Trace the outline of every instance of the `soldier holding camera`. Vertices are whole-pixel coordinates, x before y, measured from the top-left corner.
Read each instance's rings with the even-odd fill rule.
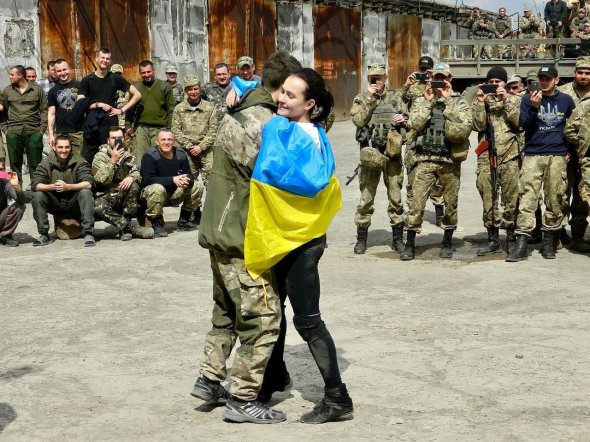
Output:
[[[354,247],[354,254],[364,254],[366,249],[368,230],[374,210],[374,198],[382,174],[388,195],[388,213],[392,230],[393,242],[392,247],[400,253],[403,247],[404,210],[401,195],[401,190],[403,183],[403,170],[401,158],[402,137],[401,132],[405,125],[404,105],[399,95],[385,89],[387,80],[386,68],[384,64],[373,64],[368,67],[369,84],[367,94],[356,95],[351,111],[352,120],[357,128],[356,138],[360,146],[360,165],[359,182],[361,195],[355,216],[355,221],[357,228],[357,242]]]
[[[472,130],[472,119],[470,107],[461,96],[453,91],[451,84],[452,78],[450,67],[444,63],[437,63],[433,69],[433,80],[427,84],[423,97],[417,100],[409,114],[408,126],[416,135],[414,142],[416,153],[416,176],[414,182],[414,198],[409,210],[407,241],[401,256],[402,260],[414,260],[416,235],[421,229],[425,205],[434,184],[438,178],[442,184],[445,212],[442,221],[444,236],[439,257],[444,258],[451,258],[453,254],[452,247],[452,235],[457,226],[458,195],[460,184],[461,162],[467,158],[469,147],[469,136]]]
[[[506,229],[507,236],[506,241],[508,248],[514,237],[517,213],[520,142],[519,118],[521,98],[517,95],[511,95],[506,91],[507,73],[503,67],[493,67],[488,72],[485,84],[481,85],[477,93],[477,100],[472,104],[473,129],[479,133],[479,146],[476,152],[478,156],[476,185],[483,202],[483,222],[488,234],[488,242],[477,251],[477,256],[483,256],[500,250],[499,235],[499,228]],[[499,187],[501,196],[503,211],[500,215],[498,201]]]
[[[123,147],[123,131],[119,126],[109,128],[107,139],[107,144],[101,146],[99,152],[95,155],[92,165],[92,172],[95,180],[97,193],[95,203],[95,214],[96,218],[104,221],[118,228],[121,241],[126,241],[134,237],[147,238],[152,238],[154,234],[153,229],[130,225],[132,218],[136,216],[139,208],[139,199],[141,178],[135,157]]]

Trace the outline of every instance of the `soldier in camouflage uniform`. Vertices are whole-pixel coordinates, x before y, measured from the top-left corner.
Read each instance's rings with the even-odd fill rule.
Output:
[[[569,221],[571,228],[571,238],[570,249],[584,253],[590,253],[590,246],[584,242],[584,235],[588,225],[587,218],[589,214],[589,207],[585,200],[581,198],[579,190],[581,183],[582,176],[580,166],[580,158],[575,151],[571,151],[569,160],[567,164],[568,183],[567,196],[568,207],[564,219],[564,225],[561,236],[561,242],[567,244],[567,238],[564,238],[565,223]],[[583,103],[590,101],[590,57],[585,56],[577,58],[574,74],[574,81],[559,87],[558,90],[572,97],[577,108]]]
[[[214,104],[218,120],[221,121],[227,112],[226,98],[227,94],[231,89],[231,78],[229,70],[229,66],[225,63],[219,63],[215,65],[214,72],[214,81],[208,83],[203,86],[201,90],[201,95],[203,99]]]
[[[570,26],[571,38],[579,38],[583,31],[583,25],[589,21],[588,17],[586,15],[586,9],[578,9],[577,16],[572,19]]]
[[[525,139],[524,154],[519,181],[519,212],[517,220],[516,245],[510,249],[506,262],[518,262],[528,257],[527,244],[528,238],[535,226],[535,214],[542,188],[544,193],[545,211],[543,215],[543,238],[541,253],[544,259],[555,259],[555,239],[562,227],[564,220],[564,210],[566,206],[567,175],[566,168],[568,149],[564,135],[566,121],[571,115],[575,107],[573,99],[568,95],[557,90],[556,85],[559,80],[558,73],[553,65],[540,67],[538,74],[541,90],[532,92],[521,100],[520,117],[521,126],[525,131]]]
[[[538,17],[531,15],[531,7],[524,7],[524,15],[520,18],[519,25],[519,38],[526,39],[535,39],[540,38],[539,34],[541,27],[540,19]],[[522,45],[520,48],[522,57],[528,57],[530,56],[534,58],[536,53],[536,45]]]
[[[392,248],[400,253],[403,249],[404,210],[401,195],[401,190],[403,183],[403,169],[401,157],[401,135],[399,139],[399,153],[386,156],[387,139],[390,131],[400,131],[405,124],[405,108],[400,96],[394,92],[385,90],[387,79],[385,64],[374,64],[368,67],[369,86],[367,94],[360,94],[355,97],[350,113],[357,130],[356,138],[361,148],[360,157],[359,185],[361,193],[355,216],[355,221],[357,228],[357,242],[354,247],[354,254],[365,254],[368,231],[374,209],[374,201],[378,185],[382,174],[388,195],[388,213],[393,236]]]
[[[512,27],[512,21],[510,17],[506,16],[506,8],[500,6],[498,16],[494,22],[494,30],[496,39],[501,39],[510,38],[513,32]],[[505,58],[508,52],[509,48],[507,45],[498,45],[497,48],[498,53],[498,57]]]
[[[483,15],[473,24],[472,29],[474,39],[478,40],[482,40],[491,39],[495,37],[495,30],[493,25],[494,24],[487,20],[487,16]],[[491,59],[493,56],[493,46],[490,44],[484,44],[480,46],[480,51],[475,58],[487,59]]]
[[[174,98],[174,105],[177,105],[183,102],[185,97],[184,93],[185,93],[183,86],[177,81],[178,72],[176,66],[172,65],[165,66],[166,81],[171,88]]]
[[[154,229],[131,225],[132,218],[136,216],[138,211],[141,178],[137,165],[137,159],[123,147],[123,132],[121,128],[115,126],[108,131],[107,144],[101,146],[92,163],[92,172],[96,185],[95,208],[95,217],[108,223],[118,228],[120,237],[122,241],[131,240],[133,236],[141,238],[153,238]]]
[[[272,274],[267,272],[254,281],[244,267],[244,238],[249,200],[249,184],[260,148],[262,127],[277,111],[278,91],[288,75],[301,69],[301,64],[286,52],[278,52],[267,59],[262,72],[264,86],[252,89],[243,96],[238,107],[221,121],[216,142],[216,152],[207,191],[215,198],[207,198],[204,205],[199,240],[200,246],[209,249],[213,274],[213,302],[212,328],[206,336],[200,366],[200,374],[191,394],[207,402],[227,402],[223,418],[234,421],[261,423],[274,423],[286,420],[284,413],[270,409],[257,400],[267,365],[280,332],[281,314],[280,300],[272,285]],[[238,337],[241,345],[236,351],[231,372],[232,383],[228,394],[221,383],[228,378],[226,364]],[[288,373],[277,373],[277,379],[289,378]],[[289,385],[282,385],[283,391]]]
[[[506,229],[507,233],[507,248],[513,240],[516,222],[518,195],[519,159],[520,150],[519,146],[520,134],[519,126],[520,104],[520,97],[508,94],[505,88],[505,84],[508,79],[506,70],[501,67],[493,67],[487,72],[486,83],[498,86],[496,92],[484,94],[480,87],[478,91],[477,99],[472,105],[473,129],[480,134],[479,141],[489,143],[488,136],[492,131],[494,136],[493,142],[496,151],[497,175],[497,180],[494,187],[490,165],[489,147],[486,151],[477,150],[478,155],[476,184],[483,203],[483,221],[488,233],[488,242],[477,250],[477,256],[483,256],[500,250],[499,233],[499,228]],[[501,195],[503,211],[500,216],[497,194]]]
[[[406,189],[406,204],[409,209],[413,199],[413,183],[415,175],[416,157],[413,143],[411,141],[414,135],[411,130],[407,135],[407,142],[405,147],[404,164],[407,176]],[[412,73],[407,79],[404,85],[398,91],[409,112],[417,99],[423,97],[427,82],[425,80],[419,81],[416,77],[416,73]],[[444,202],[442,194],[442,186],[439,180],[437,179],[431,191],[430,198],[435,207],[436,225],[440,227],[444,213]],[[423,75],[427,74],[431,76],[434,63],[431,57],[425,55],[419,58],[418,67],[418,73]]]
[[[472,128],[472,119],[470,107],[459,94],[453,92],[451,84],[452,78],[449,66],[444,63],[437,63],[433,69],[433,81],[444,81],[444,87],[433,89],[430,82],[426,87],[423,98],[418,99],[410,111],[408,126],[416,135],[413,141],[415,143],[417,167],[414,183],[414,198],[408,214],[407,227],[407,242],[401,256],[402,260],[414,260],[416,235],[421,229],[425,205],[432,187],[437,178],[442,182],[445,207],[445,214],[442,221],[444,236],[439,256],[443,258],[451,258],[453,254],[452,245],[452,236],[457,226],[458,193],[460,186],[461,162],[467,158],[469,147],[469,138]]]
[[[474,39],[473,29],[473,25],[479,20],[480,16],[480,7],[474,7],[471,12],[470,17],[461,25],[467,28],[467,39]],[[475,46],[471,46],[471,57],[476,59],[477,54],[477,50]]]

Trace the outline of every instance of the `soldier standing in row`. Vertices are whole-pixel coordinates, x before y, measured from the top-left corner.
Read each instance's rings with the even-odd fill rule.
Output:
[[[493,23],[489,22],[486,15],[481,15],[479,19],[474,23],[472,29],[474,38],[477,40],[483,40],[490,39],[495,37],[495,32],[494,28]],[[482,44],[476,54],[476,58],[487,59],[491,59],[493,56],[493,46],[490,44]]]
[[[539,38],[540,25],[540,21],[537,17],[532,15],[530,7],[524,7],[524,15],[520,18],[519,25],[519,30],[520,38],[527,39],[534,39]],[[536,53],[536,49],[535,45],[522,45],[520,49],[522,57],[534,58]]]
[[[442,221],[444,236],[439,256],[443,258],[451,258],[453,254],[452,245],[452,236],[457,227],[458,194],[460,186],[461,162],[467,158],[469,147],[469,136],[472,130],[472,120],[471,111],[465,100],[457,93],[453,92],[451,84],[452,78],[450,67],[444,63],[437,63],[433,69],[433,82],[429,82],[425,90],[423,98],[418,99],[410,111],[408,127],[416,133],[415,143],[417,167],[414,185],[414,197],[408,214],[407,241],[400,259],[405,260],[414,260],[416,235],[421,229],[425,205],[433,185],[438,178],[443,186],[443,194],[445,205],[445,214]]]
[[[488,146],[486,150],[477,148],[478,155],[476,184],[483,203],[483,221],[488,233],[488,242],[477,250],[477,256],[483,256],[500,250],[499,229],[506,229],[507,233],[506,243],[508,248],[513,239],[516,222],[518,195],[519,160],[520,149],[519,144],[520,133],[519,126],[520,104],[521,98],[516,95],[509,95],[505,88],[508,79],[506,70],[501,67],[494,67],[488,71],[486,79],[487,84],[496,86],[496,91],[486,93],[480,88],[477,93],[477,100],[472,104],[473,129],[480,133],[480,146]],[[501,195],[503,211],[500,217],[498,202],[498,186],[501,190]]]
[[[368,93],[356,95],[351,111],[352,120],[357,128],[356,138],[360,145],[360,165],[359,182],[361,195],[355,216],[355,221],[357,228],[357,242],[354,247],[354,254],[364,254],[366,250],[368,230],[374,210],[374,201],[378,185],[382,174],[388,195],[388,213],[393,233],[393,248],[400,253],[403,249],[404,210],[401,195],[401,189],[403,185],[403,170],[401,158],[401,135],[397,140],[399,150],[387,149],[388,136],[391,131],[400,131],[405,123],[403,104],[399,95],[385,89],[387,80],[386,68],[384,64],[373,64],[368,67]]]
[[[215,65],[213,77],[213,81],[209,82],[202,87],[201,94],[202,98],[215,105],[218,120],[221,121],[227,112],[226,98],[227,94],[231,89],[231,78],[228,65],[224,63],[219,63]]]
[[[166,81],[172,90],[172,92],[174,99],[174,104],[175,106],[183,102],[184,98],[184,89],[182,85],[177,81],[178,73],[177,68],[173,65],[166,65],[165,68]]]
[[[511,37],[513,32],[512,27],[512,21],[510,17],[506,16],[506,7],[500,7],[499,9],[498,16],[494,23],[494,27],[495,37],[499,39],[503,39]],[[497,47],[498,53],[499,58],[510,58],[510,51],[508,45],[498,45]]]

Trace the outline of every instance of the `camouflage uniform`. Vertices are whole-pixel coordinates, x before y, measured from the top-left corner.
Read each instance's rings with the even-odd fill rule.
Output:
[[[201,98],[195,109],[186,99],[174,109],[171,128],[174,134],[176,144],[186,150],[190,160],[191,169],[196,179],[201,171],[203,181],[206,187],[208,181],[213,161],[213,146],[217,133],[219,123],[217,118],[215,105]],[[191,156],[189,149],[194,145],[199,145],[203,151],[198,157]],[[192,75],[185,78],[185,85],[198,85],[198,79]]]
[[[361,150],[359,181],[361,196],[355,215],[355,222],[358,227],[369,227],[371,223],[371,216],[374,211],[374,199],[382,173],[388,196],[388,212],[391,226],[403,224],[404,220],[404,210],[401,195],[401,189],[403,185],[403,171],[401,157],[389,158],[384,155],[387,132],[394,129],[391,120],[393,114],[405,113],[403,104],[399,96],[394,91],[384,91],[381,95],[375,98],[367,98],[365,94],[360,94],[355,97],[350,113],[354,124],[357,128],[357,140],[360,144]],[[388,105],[389,112],[385,114],[390,123],[384,124],[372,121],[377,115],[374,111],[379,108],[384,109]],[[384,131],[380,138],[382,145],[377,146],[377,138],[380,125]],[[376,162],[371,159],[376,158]]]
[[[494,27],[495,37],[499,39],[503,39],[512,36],[512,21],[510,17],[505,16],[502,18],[498,17],[494,22]],[[498,53],[498,57],[502,57],[504,53],[506,53],[508,49],[508,45],[498,45],[497,48]]]
[[[472,28],[473,34],[474,39],[481,40],[490,39],[495,37],[495,33],[493,23],[486,21],[486,24],[481,24],[480,21],[475,21]],[[489,59],[493,58],[493,46],[490,44],[485,44],[480,46],[480,52],[476,58]]]
[[[122,157],[115,166],[111,161],[111,148],[105,144],[100,147],[93,160],[92,171],[97,187],[97,192],[95,202],[95,217],[109,223],[123,231],[129,224],[132,218],[136,216],[139,208],[139,200],[141,177],[137,165],[137,160],[129,151],[125,151]],[[128,177],[133,178],[134,182],[126,192],[118,189],[119,182]]]
[[[582,25],[589,22],[590,20],[586,17],[582,19],[578,18],[580,17],[576,17],[574,18],[573,18],[570,24],[570,30],[572,39],[573,38],[579,37],[579,35],[584,31],[581,28]]]
[[[280,331],[281,311],[279,297],[268,281],[272,280],[269,273],[256,280],[251,278],[244,265],[244,231],[246,224],[249,199],[249,183],[260,147],[262,126],[273,116],[276,106],[269,92],[262,88],[256,88],[245,94],[236,112],[226,116],[220,125],[215,146],[216,152],[207,191],[216,197],[207,198],[204,205],[198,243],[210,250],[211,264],[214,276],[212,328],[205,337],[204,351],[200,364],[200,374],[211,380],[224,381],[227,375],[226,364],[238,337],[241,345],[236,351],[231,372],[230,394],[245,401],[257,399],[267,364]]]
[[[424,209],[430,192],[435,181],[438,177],[443,187],[443,195],[445,207],[445,212],[442,222],[442,227],[446,230],[455,230],[458,222],[457,215],[458,195],[460,184],[461,162],[466,158],[466,154],[469,149],[469,143],[468,139],[472,129],[472,119],[470,107],[458,94],[454,93],[449,99],[435,98],[431,101],[422,98],[418,99],[410,112],[408,125],[417,135],[414,141],[416,150],[416,176],[414,182],[414,198],[408,214],[408,230],[420,232],[423,220]],[[443,108],[442,113],[444,120],[444,141],[449,149],[448,155],[430,153],[421,146],[426,130],[433,114],[433,109],[438,107]]]
[[[495,145],[497,153],[497,172],[498,180],[497,184],[500,188],[503,211],[500,218],[498,205],[493,200],[493,191],[488,151],[481,154],[478,159],[476,174],[477,174],[476,184],[483,203],[483,223],[486,228],[499,227],[506,229],[515,229],[518,198],[519,159],[520,149],[519,143],[521,136],[519,128],[520,106],[521,97],[509,95],[505,102],[492,96],[488,105],[495,136]],[[487,124],[486,119],[487,113],[484,104],[476,101],[472,106],[473,129],[481,134],[480,142],[483,138]]]
[[[577,153],[580,160],[581,178],[579,184],[579,192],[581,200],[586,204],[586,208],[590,202],[590,106],[590,100],[585,100],[575,109],[572,115],[568,120],[565,131],[565,136],[567,141],[576,147]]]
[[[171,86],[174,99],[175,106],[183,102],[185,97],[185,94],[183,86],[178,82],[177,81],[174,85],[169,85]]]
[[[531,15],[529,18],[522,16],[519,21],[520,37],[518,38],[527,39],[535,39],[539,38],[540,25],[540,21],[538,17]],[[527,54],[530,51],[536,52],[536,45],[522,45],[520,49],[523,56]]]
[[[209,82],[202,87],[202,98],[207,101],[211,103],[215,106],[216,110],[216,114],[219,122],[221,121],[227,112],[226,97],[228,91],[231,90],[231,82],[224,86],[220,85],[215,82]]]

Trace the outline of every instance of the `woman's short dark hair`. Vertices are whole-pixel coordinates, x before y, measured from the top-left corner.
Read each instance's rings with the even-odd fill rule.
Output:
[[[306,100],[314,99],[316,103],[314,108],[310,111],[310,120],[315,123],[319,123],[327,119],[332,111],[334,104],[334,100],[332,94],[326,87],[325,81],[319,73],[313,69],[309,68],[302,68],[302,69],[291,75],[304,80],[307,86],[304,96]]]

